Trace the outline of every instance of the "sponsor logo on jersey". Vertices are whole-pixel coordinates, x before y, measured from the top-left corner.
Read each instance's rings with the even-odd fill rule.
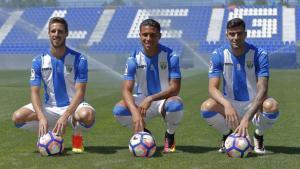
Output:
[[[50,67],[46,67],[48,68],[42,68],[42,71],[51,71],[53,69]]]
[[[160,68],[164,70],[167,68],[167,62],[160,62]]]
[[[145,69],[146,67],[146,65],[139,65],[138,64],[137,69]]]

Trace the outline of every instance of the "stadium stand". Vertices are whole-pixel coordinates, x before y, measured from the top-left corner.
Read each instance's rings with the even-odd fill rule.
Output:
[[[72,46],[77,47],[87,42],[87,37],[93,30],[102,11],[100,8],[71,8],[67,9],[41,8],[29,8],[24,10],[22,16],[16,19],[19,19],[14,26],[10,31],[6,37],[1,43],[0,48],[1,53],[16,54],[37,54],[41,52],[48,47],[47,22],[51,16],[59,16],[64,17],[68,20],[70,20],[69,25],[70,28],[69,33],[69,39],[68,43]]]
[[[289,21],[285,20],[284,10],[289,11],[281,6],[263,7],[247,6],[235,8],[213,8],[210,6],[173,6],[161,8],[152,8],[148,9],[140,7],[124,6],[110,9],[104,9],[100,7],[37,8],[27,8],[23,10],[14,10],[10,11],[0,8],[0,51],[0,55],[35,55],[41,52],[48,46],[47,21],[53,16],[60,16],[64,17],[68,20],[70,27],[68,43],[71,47],[87,52],[92,55],[109,54],[114,55],[129,54],[139,43],[138,37],[139,25],[143,19],[150,18],[155,18],[161,23],[162,29],[162,38],[161,43],[171,47],[184,58],[192,57],[194,53],[186,51],[195,49],[196,53],[205,57],[216,48],[226,42],[225,31],[227,21],[232,18],[237,17],[243,18],[247,25],[248,41],[265,49],[269,52],[270,56],[271,66],[275,68],[296,68],[296,40],[300,40],[300,8],[296,6],[295,13],[295,20],[294,27],[296,27],[294,39],[289,37],[285,37],[284,30],[294,26],[283,25]]]
[[[113,20],[112,20],[102,41],[98,43],[93,44],[89,50],[91,52],[117,52],[115,53],[131,52],[134,47],[139,44],[138,39],[138,35],[139,25],[141,21],[149,17],[151,17],[159,20],[161,24],[162,28],[162,43],[167,45],[175,49],[179,53],[183,53],[183,46],[181,40],[188,41],[197,41],[202,38],[204,38],[207,32],[207,28],[201,26],[203,24],[207,25],[209,21],[210,15],[211,7],[199,7],[165,8],[143,9],[136,7],[119,7],[116,11]],[[196,18],[201,18],[202,20],[200,23]]]
[[[0,7],[0,25],[3,25],[6,19],[9,15],[8,16],[9,11],[4,9],[1,9]]]
[[[223,19],[221,35],[218,41],[200,41],[199,51],[203,53],[210,53],[216,48],[223,44],[227,43],[226,38],[226,25],[227,21],[231,19],[236,17],[244,19],[246,23],[247,27],[247,41],[260,47],[264,48],[269,53],[270,57],[271,66],[275,68],[294,68],[297,66],[295,61],[296,59],[296,48],[295,41],[283,41],[283,34],[282,29],[288,29],[283,27],[282,7],[255,7],[251,6],[249,7],[242,7],[231,9],[225,9],[224,14],[224,19]],[[281,62],[284,60],[285,63]],[[281,57],[285,57],[284,59]]]
[[[280,14],[278,14],[281,8],[266,8],[246,7],[241,8],[236,8],[232,10],[228,9],[225,10],[223,22],[221,35],[219,40],[215,42],[205,42],[200,46],[200,50],[206,52],[212,52],[213,49],[217,47],[221,44],[226,43],[226,24],[228,20],[238,17],[244,19],[246,23],[247,27],[247,40],[250,42],[267,49],[269,51],[274,51],[279,49],[279,45],[281,45],[281,32],[280,25],[282,25],[281,21],[282,19]]]

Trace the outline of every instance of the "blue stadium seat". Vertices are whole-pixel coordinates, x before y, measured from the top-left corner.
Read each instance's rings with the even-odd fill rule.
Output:
[[[278,6],[264,6],[260,7],[252,6],[245,6],[232,9],[225,8],[224,18],[222,22],[222,26],[221,37],[219,41],[206,42],[212,11],[212,6],[177,6],[148,9],[144,9],[140,7],[124,6],[117,8],[112,19],[108,25],[106,32],[100,42],[95,42],[86,48],[86,45],[104,9],[100,7],[79,7],[57,8],[26,8],[20,19],[5,38],[0,45],[0,54],[37,54],[49,46],[47,35],[42,38],[37,38],[47,23],[48,19],[53,15],[64,15],[68,21],[70,29],[68,43],[72,48],[80,48],[85,45],[85,51],[95,54],[101,53],[124,54],[130,53],[140,44],[138,34],[139,22],[134,26],[135,21],[140,21],[147,18],[152,17],[161,22],[163,36],[160,42],[170,47],[180,54],[183,54],[186,44],[198,45],[198,52],[207,54],[212,52],[214,49],[227,42],[225,34],[226,32],[225,28],[228,20],[232,17],[243,17],[247,25],[248,36],[247,41],[267,50],[271,57],[275,57],[276,53],[280,53],[280,57],[285,55],[281,53],[288,53],[292,58],[296,53],[296,47],[295,42],[282,42],[282,7]],[[299,5],[296,9],[296,39],[300,41],[300,9]],[[3,9],[0,8],[0,28],[5,22],[5,20],[13,10]],[[138,12],[140,15],[136,16]]]

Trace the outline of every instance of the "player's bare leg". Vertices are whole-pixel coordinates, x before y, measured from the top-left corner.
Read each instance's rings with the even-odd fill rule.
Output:
[[[25,107],[21,107],[21,108],[15,111],[12,116],[12,120],[17,128],[21,128],[27,130],[33,131],[37,131],[38,129],[38,119],[36,113],[35,113],[31,110]]]
[[[95,114],[93,109],[85,107],[81,108],[73,115],[72,122],[74,128],[73,132],[72,141],[72,151],[76,153],[80,153],[84,152],[84,146],[82,132],[83,127],[87,129],[88,129],[94,124],[95,120]]]

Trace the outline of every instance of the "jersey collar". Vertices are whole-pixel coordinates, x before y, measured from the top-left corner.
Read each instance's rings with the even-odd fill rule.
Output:
[[[64,60],[65,56],[69,53],[70,50],[67,46],[64,54],[60,59],[58,59],[54,56],[53,56],[51,52],[51,48],[48,48],[47,52],[49,56],[50,56],[58,60]]]

